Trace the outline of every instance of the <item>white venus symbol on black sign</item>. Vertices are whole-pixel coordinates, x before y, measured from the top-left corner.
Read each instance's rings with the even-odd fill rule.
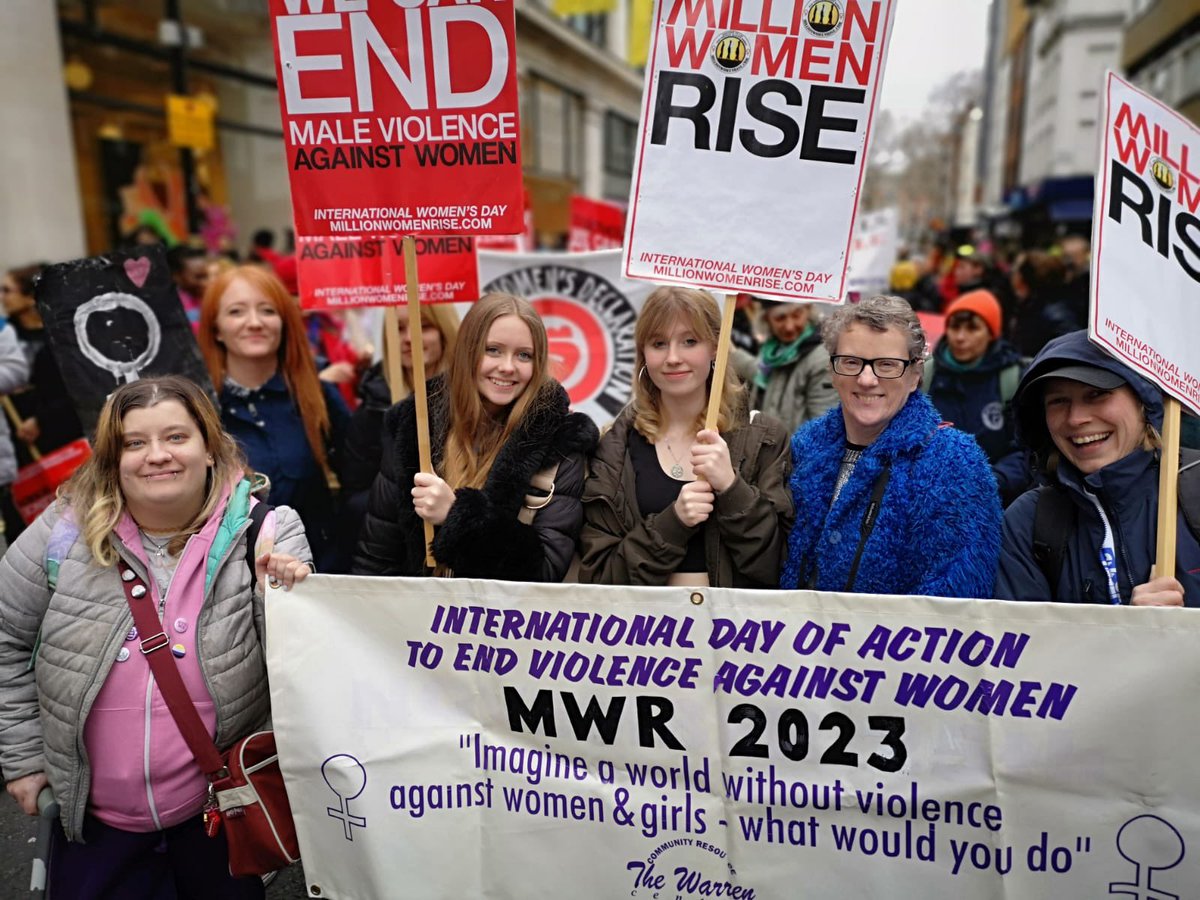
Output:
[[[79,348],[85,357],[96,366],[111,373],[118,381],[131,382],[138,380],[140,371],[157,356],[161,342],[161,327],[155,314],[148,304],[136,296],[120,292],[109,292],[98,296],[79,306],[74,315],[74,327]],[[137,313],[145,322],[147,333],[146,347],[135,359],[114,359],[93,344],[88,334],[88,320],[95,313],[110,312],[117,309],[124,309]],[[104,351],[112,352],[125,344],[115,341],[111,346],[105,346]]]

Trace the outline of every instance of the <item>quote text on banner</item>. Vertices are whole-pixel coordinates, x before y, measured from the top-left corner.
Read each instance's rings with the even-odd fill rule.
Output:
[[[734,5],[682,0],[659,0],[654,20],[625,241],[624,272],[629,277],[777,297],[842,302],[845,298],[846,267],[865,165],[870,125],[879,92],[895,0],[786,0],[750,0]]]
[[[523,199],[516,66],[514,3],[510,0],[450,5],[309,0],[270,0],[283,127],[296,231],[299,236],[337,236],[407,234],[514,234],[522,231]]]
[[[805,897],[1100,898],[1122,885],[1138,896],[1188,894],[1200,850],[1200,787],[1189,760],[1200,734],[1193,686],[1200,674],[1200,619],[1179,610],[679,588],[621,588],[436,579],[356,579],[316,576],[268,599],[268,649],[274,723],[310,885],[332,898],[389,896],[402,883],[405,896],[562,898],[587,885],[588,897],[793,897],[802,871]]]

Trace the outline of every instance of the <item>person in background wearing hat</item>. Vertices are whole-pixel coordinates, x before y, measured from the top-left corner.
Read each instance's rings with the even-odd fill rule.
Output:
[[[1031,475],[1024,453],[1015,440],[1014,418],[1009,408],[1021,376],[1021,356],[1001,335],[1002,311],[999,303],[990,291],[979,289],[960,296],[946,309],[946,330],[925,366],[923,388],[943,419],[973,436],[986,454],[996,476],[1002,502],[1006,507],[1030,486]]]
[[[802,424],[823,414],[837,403],[838,398],[833,386],[828,353],[822,344],[819,325],[814,316],[812,304],[783,302],[764,298],[759,299],[770,334],[759,355],[757,370],[754,376],[752,406],[782,423],[790,434]]]
[[[1156,577],[1153,572],[1158,504],[1160,439],[1157,428],[1162,423],[1163,407],[1160,391],[1134,372],[1093,346],[1082,329],[1054,340],[1043,349],[1024,376],[1015,399],[1019,437],[1031,447],[1050,484],[1023,494],[1007,511],[1003,520],[1001,554],[995,596],[1002,599],[1139,605],[1200,606],[1200,545],[1178,513],[1176,577]],[[1036,524],[1055,504],[1055,491],[1066,513],[1061,525],[1049,527]]]

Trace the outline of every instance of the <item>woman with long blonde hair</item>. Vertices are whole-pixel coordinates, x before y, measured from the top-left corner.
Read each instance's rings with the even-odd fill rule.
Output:
[[[391,386],[386,378],[384,363],[380,361],[364,375],[358,391],[360,403],[352,414],[345,440],[343,462],[340,468],[343,510],[341,531],[351,554],[357,542],[366,511],[370,488],[380,470],[384,414],[393,404]],[[427,378],[435,377],[448,369],[460,326],[459,316],[452,304],[423,304],[420,309],[421,331],[419,335]],[[398,323],[401,381],[396,400],[411,396],[413,389],[413,342],[407,314],[401,310]]]
[[[714,370],[721,315],[714,299],[704,291],[680,287],[660,287],[649,296],[635,325],[635,375],[632,400],[600,442],[583,494],[585,521],[581,536],[581,581],[597,583],[647,585],[775,586],[793,509],[786,486],[788,470],[787,433],[777,420],[747,412],[741,380],[727,368],[716,430],[704,428]]]
[[[411,397],[392,408],[384,417],[384,445],[380,473],[373,486],[354,566],[355,574],[417,575],[426,572],[424,522],[436,527],[433,549],[439,574],[531,581],[560,581],[570,565],[582,515],[579,504],[586,457],[597,441],[596,426],[583,414],[570,412],[568,394],[549,372],[548,342],[544,325],[530,303],[511,294],[491,293],[478,300],[463,319],[447,373],[428,382],[429,426],[434,472],[420,471],[417,443],[415,405]],[[541,489],[532,485],[538,473],[550,486]]]
[[[294,507],[304,522],[319,571],[329,573],[345,572],[348,562],[335,537],[336,521],[333,491],[335,465],[350,415],[335,386],[319,381],[299,308],[279,278],[261,266],[245,265],[221,273],[210,282],[201,306],[198,341],[219,399],[223,426],[238,442],[254,470],[270,478],[270,502]]]
[[[164,702],[146,654],[170,654],[207,733],[221,751],[269,723],[262,586],[290,587],[308,575],[310,556],[298,515],[282,506],[257,516],[244,460],[205,392],[186,378],[169,376],[125,383],[110,396],[98,420],[92,455],[73,475],[54,504],[23,532],[0,562],[0,757],[8,792],[27,815],[38,816],[40,793],[51,788],[62,812],[49,845],[49,885],[52,895],[89,900],[112,897],[164,896],[262,898],[262,880],[231,877],[225,838],[210,839],[202,822],[209,784]],[[138,633],[130,604],[149,604],[155,631]],[[253,564],[257,589],[246,571]]]

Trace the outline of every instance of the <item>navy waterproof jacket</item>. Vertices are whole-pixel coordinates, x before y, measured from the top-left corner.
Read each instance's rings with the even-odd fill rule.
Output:
[[[993,467],[1003,502],[1007,505],[1029,487],[1032,479],[1026,456],[1015,439],[1015,416],[1001,393],[1001,371],[1020,364],[1021,356],[1004,338],[992,341],[983,357],[971,369],[955,369],[946,338],[941,338],[928,365],[934,366],[928,396],[944,420],[975,437]]]
[[[1038,492],[1029,491],[1008,508],[1003,521],[1001,555],[995,595],[1002,599],[1045,601],[1110,603],[1106,575],[1099,556],[1105,533],[1100,515],[1086,490],[1099,499],[1113,528],[1120,596],[1128,604],[1135,586],[1147,582],[1154,559],[1158,506],[1158,453],[1138,450],[1086,477],[1073,466],[1062,460],[1051,478],[1065,489],[1076,512],[1075,526],[1067,540],[1059,583],[1051,586],[1033,556],[1033,532]],[[1018,410],[1020,437],[1043,453],[1051,446],[1045,424],[1041,385],[1027,389],[1034,377],[1066,363],[1081,363],[1111,371],[1124,378],[1143,403],[1149,422],[1161,428],[1163,409],[1160,391],[1129,369],[1089,343],[1084,330],[1054,340],[1044,348],[1025,375],[1014,403]],[[1200,606],[1200,548],[1180,512],[1177,521],[1176,578],[1184,585],[1186,606]]]
[[[277,373],[264,384],[247,393],[226,384],[219,395],[223,428],[237,441],[253,470],[268,476],[271,482],[268,500],[272,505],[289,505],[301,516],[318,572],[332,573],[347,572],[349,561],[342,555],[335,533],[337,524],[334,498],[324,474],[311,450],[302,420],[282,374]],[[336,386],[323,382],[321,386],[330,421],[331,432],[327,450],[331,464],[336,465],[349,421],[349,413]]]

